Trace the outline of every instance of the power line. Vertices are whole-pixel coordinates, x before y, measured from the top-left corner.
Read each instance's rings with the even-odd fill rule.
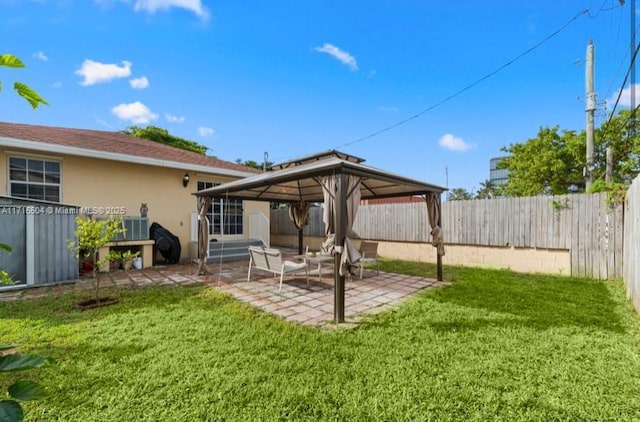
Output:
[[[632,110],[629,116],[623,125],[621,129],[624,130],[630,122],[634,119],[637,112],[640,108],[640,105],[638,105]]]
[[[618,76],[626,61],[628,54],[629,56],[629,50],[633,47],[630,43],[629,46],[624,55],[624,56],[620,62],[620,64],[617,69],[606,91],[604,98],[609,98],[610,94],[612,93],[612,89],[615,82]],[[635,31],[637,35],[640,28],[639,26]],[[617,26],[619,31],[620,26],[621,28],[620,22]],[[623,14],[620,14],[620,19],[622,19]],[[619,34],[616,37],[616,42],[618,37]]]
[[[549,35],[533,46],[501,66],[451,95],[441,100],[421,111],[411,116],[384,128],[336,147],[337,149],[359,143],[389,131],[405,124],[420,117],[426,113],[457,97],[495,75],[535,50],[556,36],[568,27],[581,16],[586,15],[592,18],[597,17],[601,10],[609,10],[601,7],[597,14],[591,17],[589,9],[585,9],[575,15],[561,27]]]
[[[633,68],[634,63],[640,50],[640,44],[638,44],[631,59],[629,66],[626,73],[617,97],[612,110],[609,116],[607,123],[611,122],[617,106],[620,100],[625,86]],[[631,89],[635,89],[635,85],[629,88]]]
[[[593,19],[597,18],[600,14],[601,12],[614,10],[623,6],[624,2],[624,0],[623,1],[619,1],[619,5],[607,8],[603,6],[610,0],[604,0],[602,4],[596,13],[593,16],[589,10],[585,11],[588,13],[589,18]]]

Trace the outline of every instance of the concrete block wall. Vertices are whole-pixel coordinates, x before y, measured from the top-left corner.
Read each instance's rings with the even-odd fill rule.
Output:
[[[540,273],[570,276],[571,272],[571,258],[569,250],[531,248],[497,247],[460,245],[446,245],[443,260],[444,264],[500,269],[509,269],[513,271],[527,273]],[[432,263],[436,262],[436,250],[431,244],[419,243],[379,241],[379,254],[385,258]],[[272,235],[271,240],[273,246],[290,247],[297,247],[298,241],[297,235]],[[318,250],[324,239],[319,237],[305,236],[304,245],[309,245],[309,250]]]

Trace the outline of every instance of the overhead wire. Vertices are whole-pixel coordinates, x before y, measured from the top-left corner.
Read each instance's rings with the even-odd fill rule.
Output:
[[[598,17],[599,16],[601,12],[614,10],[623,6],[622,2],[619,5],[607,8],[603,6],[610,0],[604,0],[597,12],[596,11],[595,15],[591,15],[591,13],[587,8],[587,11],[589,18],[594,19]]]
[[[622,129],[625,129],[630,122],[634,119],[637,112],[640,108],[640,105],[638,105],[632,110],[629,116],[626,120],[624,124],[622,125]]]
[[[618,95],[614,104],[613,108],[610,113],[607,121],[605,125],[609,125],[615,115],[615,111],[624,91],[624,88],[632,71],[634,68],[634,64],[640,50],[640,44],[638,44],[631,59],[626,73],[623,81],[619,90]],[[620,130],[624,131],[631,121],[635,120],[635,116],[640,106],[640,104],[633,109],[628,117],[622,126]],[[628,148],[628,141],[629,137],[628,135],[625,141],[625,148]],[[637,88],[635,86],[631,86],[629,90]]]
[[[629,48],[625,48],[626,53],[622,59],[619,66],[614,75],[609,86],[606,91],[605,98],[609,98],[612,91],[613,86],[617,78],[627,59],[628,53],[633,46],[630,42],[629,44]],[[632,68],[632,65],[630,65],[627,71],[627,75],[625,78],[625,82],[623,82],[621,89],[622,90],[626,84],[626,81]],[[632,40],[637,38],[640,31],[640,26],[635,27],[635,36],[632,37]],[[633,63],[633,59],[632,61],[629,63]],[[615,112],[615,106],[613,110]]]
[[[619,65],[614,74],[609,85],[606,90],[604,98],[609,98],[612,92],[613,87],[616,81],[621,70],[624,66],[627,60],[629,53],[629,51],[632,46],[630,44],[625,50],[624,56],[621,60]],[[615,44],[619,43],[618,42],[620,28],[621,26],[619,22],[618,25],[614,25],[619,29],[616,35]],[[638,30],[640,27],[636,29],[636,37],[638,34]],[[620,19],[622,19],[623,14],[620,14]],[[613,27],[613,23],[611,26]],[[611,33],[610,36],[611,38]]]
[[[537,49],[559,34],[581,17],[585,15],[592,19],[597,18],[600,12],[613,10],[623,6],[623,4],[605,9],[604,6],[608,0],[605,0],[594,16],[589,9],[585,9],[576,14],[563,25],[539,42],[507,62],[451,95],[441,100],[417,113],[395,123],[369,134],[337,146],[336,149],[356,144],[372,138],[394,129],[416,119],[459,96],[495,75]]]
[[[631,59],[626,73],[617,97],[612,110],[609,115],[607,122],[607,124],[610,123],[615,113],[616,108],[619,103],[623,93],[624,89],[632,70],[639,51],[640,51],[640,44],[638,44]],[[630,87],[630,89],[635,89],[635,87]]]

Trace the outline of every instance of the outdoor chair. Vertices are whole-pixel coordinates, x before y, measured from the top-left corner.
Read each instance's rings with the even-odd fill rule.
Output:
[[[360,268],[360,280],[363,276],[364,265],[375,263],[376,265],[377,273],[379,276],[379,265],[377,249],[378,249],[378,242],[374,242],[362,241],[359,250],[361,257],[353,265]]]
[[[306,261],[300,262],[295,262],[282,259],[281,251],[277,249],[252,246],[249,246],[250,261],[249,265],[247,281],[250,281],[252,268],[254,268],[269,272],[276,275],[280,275],[279,292],[281,291],[284,275],[299,273],[305,271],[307,285],[309,285],[308,274],[309,276],[308,266]]]

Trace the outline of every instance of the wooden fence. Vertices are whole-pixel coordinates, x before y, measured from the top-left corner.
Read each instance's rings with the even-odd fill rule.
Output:
[[[625,210],[624,249],[624,264],[623,275],[626,286],[628,298],[632,301],[637,311],[640,312],[640,176],[633,182],[627,193],[627,205]]]
[[[545,196],[450,202],[443,204],[443,227],[446,243],[490,246],[508,246],[528,248],[565,249],[570,251],[571,259],[571,275],[584,276],[600,279],[610,279],[622,276],[623,253],[623,226],[624,220],[622,203],[612,207],[608,204],[606,192],[586,195],[582,194],[555,196]]]
[[[571,274],[602,279],[622,277],[623,225],[623,205],[611,207],[607,204],[607,195],[602,194],[549,196],[444,202],[442,206],[442,226],[446,243],[464,245],[556,249],[569,250],[571,255]],[[385,241],[418,242],[430,242],[426,205],[422,203],[361,205],[354,226],[354,233],[361,238]],[[272,210],[271,221],[271,232],[279,234],[295,234],[296,230],[288,218],[288,209]],[[307,236],[324,236],[321,207],[311,208],[310,224],[302,232]]]

